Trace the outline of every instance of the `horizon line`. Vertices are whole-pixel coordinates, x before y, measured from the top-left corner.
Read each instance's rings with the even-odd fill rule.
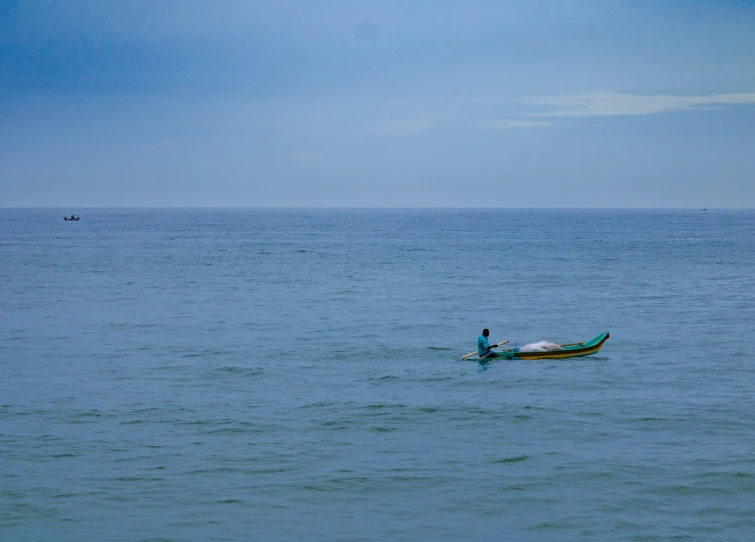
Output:
[[[4,206],[0,205],[0,209],[5,210],[15,209],[20,210],[37,210],[47,209],[51,210],[70,209],[123,209],[188,210],[192,209],[203,210],[245,210],[292,210],[296,209],[303,210],[755,210],[755,207],[703,207],[699,206],[689,207],[565,207],[530,206],[488,207],[454,206],[436,206],[420,207],[398,206],[201,206],[197,205],[181,206],[159,206],[155,205],[137,206],[84,206],[80,207],[72,206]]]

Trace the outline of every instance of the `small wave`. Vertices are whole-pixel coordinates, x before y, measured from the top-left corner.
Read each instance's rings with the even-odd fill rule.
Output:
[[[307,404],[300,407],[302,409],[318,408],[325,407],[332,407],[337,405],[339,403],[336,403],[332,401],[319,401],[319,402]]]
[[[559,529],[563,529],[567,527],[565,525],[561,525],[545,522],[526,529],[531,531],[536,530],[540,530]]]
[[[258,368],[253,368],[233,366],[227,366],[225,367],[216,368],[210,371],[210,373],[230,374],[249,377],[254,376],[259,376],[263,374],[262,370]]]
[[[264,431],[266,430],[255,427],[232,427],[230,428],[224,428],[208,431],[203,432],[203,434],[208,435],[225,435],[233,434],[256,433],[266,432]]]
[[[191,475],[203,475],[208,474],[212,475],[227,474],[234,474],[242,472],[242,470],[237,468],[227,467],[217,467],[215,468],[207,468],[190,470],[185,472],[186,474]]]
[[[518,456],[503,458],[492,461],[492,463],[514,463],[524,461],[525,461],[531,458],[527,455],[520,455],[522,456]]]
[[[237,352],[232,351],[222,350],[206,350],[199,352],[190,352],[183,355],[184,358],[190,358],[205,357],[223,355],[233,354]]]
[[[657,488],[649,489],[650,493],[675,496],[684,495],[713,494],[725,494],[732,493],[733,489],[722,487],[706,487],[690,485],[677,485],[675,486],[664,486]]]
[[[148,482],[161,481],[165,479],[161,477],[147,477],[125,476],[121,477],[115,478],[115,481],[122,482],[141,482],[146,481]]]
[[[379,427],[375,427],[371,428],[372,431],[380,433],[386,433],[393,432],[397,431],[397,429],[388,427],[378,426]]]
[[[339,421],[338,422],[334,421],[325,422],[320,424],[321,427],[331,431],[340,431],[349,429],[350,423]]]
[[[368,405],[364,408],[371,410],[376,410],[396,408],[406,408],[406,405],[402,404],[375,404],[373,405]]]
[[[425,377],[417,380],[420,382],[444,382],[446,381],[457,380],[453,377],[447,376],[449,377]]]
[[[146,408],[138,409],[132,411],[133,414],[137,414],[149,412],[153,411],[157,411],[158,409],[154,407],[150,407]]]

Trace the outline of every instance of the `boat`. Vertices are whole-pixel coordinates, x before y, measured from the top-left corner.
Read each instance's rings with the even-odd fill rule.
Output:
[[[70,216],[72,217],[63,217],[65,221],[77,221],[81,218],[80,217],[76,217],[73,215]]]
[[[518,348],[514,348],[500,351],[497,359],[516,360],[558,359],[591,355],[597,353],[610,336],[609,332],[604,332],[587,342],[563,344],[558,345],[558,349],[542,351],[522,351]]]

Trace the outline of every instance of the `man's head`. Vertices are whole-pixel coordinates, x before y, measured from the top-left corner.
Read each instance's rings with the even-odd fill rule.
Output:
[[[483,328],[482,334],[483,336],[488,337],[489,335],[489,331],[486,327],[484,330]]]

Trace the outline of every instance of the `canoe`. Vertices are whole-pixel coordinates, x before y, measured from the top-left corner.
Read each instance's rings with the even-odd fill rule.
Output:
[[[610,336],[608,332],[604,332],[588,342],[578,343],[561,344],[558,350],[528,352],[522,352],[517,348],[509,349],[498,352],[499,359],[516,360],[557,359],[585,356],[597,353]]]

